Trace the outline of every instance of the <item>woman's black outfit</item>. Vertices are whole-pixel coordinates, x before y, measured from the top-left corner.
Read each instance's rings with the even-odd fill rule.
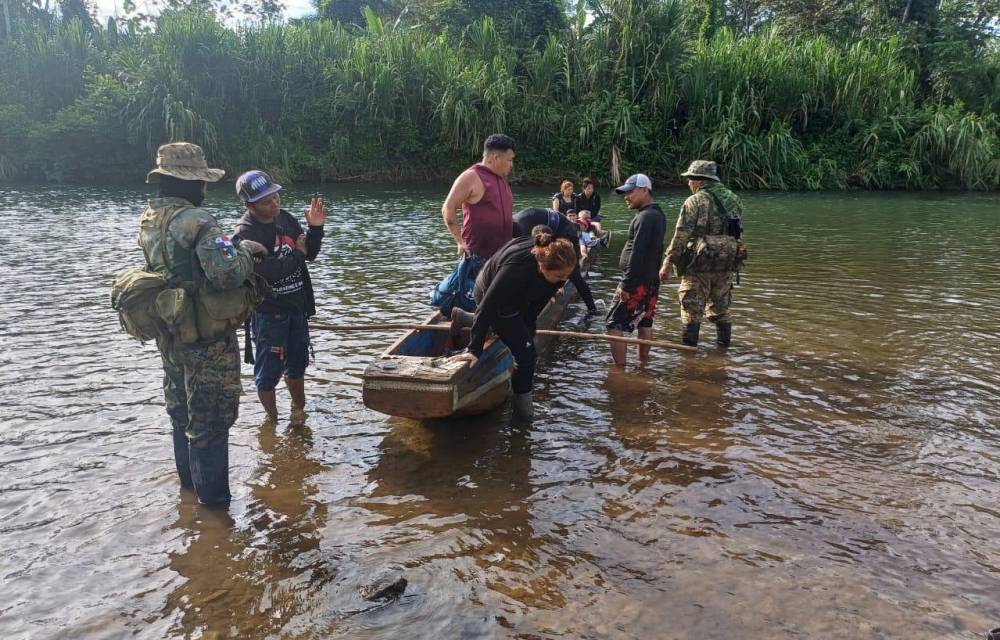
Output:
[[[551,209],[529,208],[520,211],[513,216],[513,238],[519,238],[528,237],[535,226],[544,225],[550,228],[556,238],[563,238],[572,243],[577,256],[577,264],[569,278],[579,293],[590,313],[596,313],[597,309],[592,293],[580,270],[579,263],[582,256],[579,239],[579,227],[563,215],[551,213]]]
[[[559,213],[564,214],[572,210],[576,210],[577,199],[577,195],[572,195],[568,201],[563,198],[561,192],[560,192],[553,195],[553,199],[557,202]]]
[[[595,189],[589,198],[582,193],[575,196],[575,203],[577,212],[586,210],[590,211],[592,220],[597,222],[601,221],[600,211],[601,207],[601,199],[599,194]]]
[[[482,354],[487,333],[491,327],[511,352],[517,364],[512,377],[513,393],[525,394],[531,391],[537,355],[534,344],[537,317],[563,283],[549,283],[541,273],[537,261],[531,250],[534,246],[534,238],[514,238],[486,262],[477,278],[474,292],[477,304],[468,351],[479,358]]]

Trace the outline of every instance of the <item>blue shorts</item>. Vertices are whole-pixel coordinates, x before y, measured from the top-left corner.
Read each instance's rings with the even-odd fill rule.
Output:
[[[273,391],[282,376],[293,379],[303,378],[308,361],[309,343],[309,334],[307,320],[305,314],[300,312],[254,312],[252,319],[252,334],[255,346],[255,360],[254,369],[255,385],[258,391]]]

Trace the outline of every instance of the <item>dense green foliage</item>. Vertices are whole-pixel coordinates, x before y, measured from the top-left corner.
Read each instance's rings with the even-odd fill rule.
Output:
[[[382,15],[355,2],[317,2],[322,18],[232,27],[203,10],[169,9],[153,21],[97,24],[69,10],[64,18],[9,0],[12,28],[0,35],[0,180],[111,180],[140,178],[158,144],[181,139],[202,143],[214,164],[236,171],[253,167],[268,168],[283,179],[447,178],[477,158],[483,138],[491,132],[507,132],[519,141],[516,172],[520,178],[546,180],[583,174],[615,179],[638,169],[670,182],[692,158],[715,158],[730,183],[743,188],[937,188],[996,189],[1000,184],[1000,54],[996,34],[996,0],[888,0],[837,3],[837,11],[822,12],[825,0],[593,0],[562,13],[545,13],[552,1],[433,0],[399,13],[397,2],[372,3]],[[502,14],[486,15],[493,5],[504,7]]]

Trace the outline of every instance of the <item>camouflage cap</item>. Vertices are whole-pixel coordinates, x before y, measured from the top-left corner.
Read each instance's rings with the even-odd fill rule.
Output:
[[[686,172],[681,174],[682,177],[695,178],[701,178],[719,181],[717,173],[717,165],[715,161],[701,160],[696,160],[691,163]]]
[[[147,174],[146,183],[153,183],[159,181],[159,175],[167,175],[181,180],[218,182],[226,172],[220,169],[213,169],[208,167],[203,150],[200,146],[185,142],[162,144],[157,151],[156,167]]]

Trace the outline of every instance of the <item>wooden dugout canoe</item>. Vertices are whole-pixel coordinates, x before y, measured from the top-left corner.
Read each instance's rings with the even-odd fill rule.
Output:
[[[500,406],[511,393],[511,376],[515,361],[505,345],[493,334],[487,339],[483,353],[475,367],[470,367],[467,362],[452,362],[444,352],[451,347],[449,331],[410,329],[394,342],[378,359],[369,364],[363,375],[363,402],[367,407],[384,414],[415,419],[448,418],[486,413]],[[568,281],[563,289],[554,296],[539,315],[536,325],[538,329],[552,329],[560,322],[568,306],[578,295],[575,285]],[[602,248],[598,245],[590,249],[582,270],[587,273]],[[423,323],[429,325],[447,324],[451,321],[436,311]],[[551,337],[535,336],[536,349],[540,352],[547,348]]]

